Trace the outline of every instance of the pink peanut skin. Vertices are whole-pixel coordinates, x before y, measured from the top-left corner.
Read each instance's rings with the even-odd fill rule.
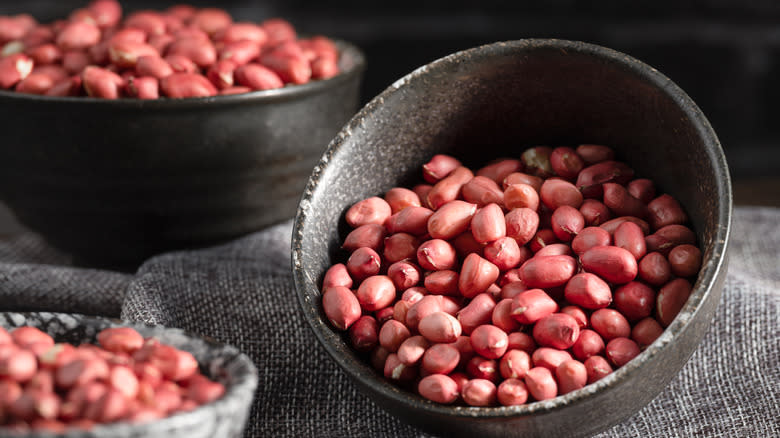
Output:
[[[510,174],[519,171],[523,169],[523,164],[520,160],[508,158],[497,160],[479,169],[476,173],[477,176],[487,178],[499,184]]]
[[[360,304],[356,296],[348,288],[341,286],[336,286],[325,289],[322,297],[323,309],[330,322],[337,328],[341,330],[345,330],[360,318],[362,312]]]
[[[449,374],[457,367],[460,362],[463,354],[455,347],[455,343],[438,343],[433,345],[424,352],[421,362],[421,368],[427,372],[434,374]]]
[[[471,406],[484,407],[495,405],[497,399],[496,396],[497,389],[494,383],[489,380],[483,379],[472,379],[465,384],[461,392],[461,395],[465,403]]]
[[[472,218],[471,223],[471,230],[476,241],[482,243],[486,243],[494,241],[506,235],[506,224],[503,212],[499,204],[491,203],[486,205],[477,211]]]
[[[390,205],[392,214],[395,214],[410,206],[418,207],[422,206],[420,198],[413,190],[400,187],[396,187],[386,191],[384,198],[386,202]]]
[[[458,289],[462,295],[467,298],[471,298],[485,291],[498,279],[499,273],[499,269],[489,261],[479,256],[478,254],[472,253],[467,256],[464,261],[458,283]]]
[[[583,388],[587,383],[587,370],[584,364],[576,360],[569,360],[562,363],[557,367],[555,372],[558,384],[558,388],[559,394],[565,394]]]
[[[560,286],[566,284],[576,271],[577,264],[574,258],[564,255],[555,255],[553,256],[536,256],[525,262],[520,269],[520,275],[522,280],[528,287],[535,288],[546,288]]]
[[[165,96],[173,98],[207,97],[216,95],[217,91],[213,84],[208,79],[201,75],[192,73],[175,73],[163,78],[160,82],[160,88]]]
[[[490,324],[486,324],[478,327],[472,332],[470,336],[472,346],[475,352],[481,356],[490,359],[498,359],[502,357],[508,348],[508,336],[504,331]]]
[[[610,148],[606,146],[591,144],[581,144],[576,149],[576,153],[582,158],[585,163],[590,165],[593,164],[614,159],[614,151]]]
[[[555,312],[558,310],[558,304],[546,293],[541,289],[531,289],[520,293],[513,299],[511,314],[520,324],[531,324],[546,316]]]
[[[575,357],[580,360],[583,361],[592,356],[602,354],[605,348],[605,343],[599,334],[592,330],[585,329],[580,332],[579,337],[572,347],[572,352]]]
[[[381,198],[377,197],[370,197],[356,203],[347,210],[345,217],[348,224],[354,228],[368,224],[374,224],[383,225],[391,215],[391,210],[389,204]]]
[[[564,294],[567,300],[572,303],[588,309],[597,309],[607,307],[612,301],[612,294],[609,285],[596,275],[589,273],[581,273],[572,277],[566,285]]]
[[[476,176],[462,186],[462,196],[465,201],[476,204],[479,208],[492,203],[504,205],[504,192],[495,181],[485,176]]]
[[[569,206],[576,209],[580,208],[583,202],[583,196],[575,185],[567,181],[558,179],[547,179],[542,185],[540,191],[540,199],[549,209],[554,210],[562,206]]]
[[[464,307],[458,313],[457,318],[461,324],[463,333],[469,336],[475,328],[482,325],[490,322],[496,306],[496,303],[490,294],[482,293],[477,295]]]
[[[635,279],[638,272],[638,266],[635,258],[630,252],[622,248],[611,246],[599,246],[589,249],[580,255],[580,259],[583,269],[596,274],[610,282],[620,284],[626,283]]]
[[[459,393],[457,383],[450,377],[440,374],[432,374],[421,379],[417,386],[418,392],[423,397],[436,402],[444,404],[450,404],[457,400]]]
[[[255,90],[267,90],[280,88],[284,86],[284,81],[276,72],[260,64],[250,63],[237,67],[234,73],[235,80],[237,83]],[[384,206],[382,206],[382,213],[385,211]]]
[[[538,401],[554,398],[558,393],[558,387],[552,374],[549,369],[542,367],[536,367],[529,370],[526,374],[524,380],[529,392]]]
[[[562,313],[554,313],[542,318],[534,324],[533,332],[533,336],[538,345],[552,347],[564,350],[572,346],[578,338],[580,330],[577,322],[572,316]]]
[[[456,169],[462,166],[461,162],[452,156],[441,154],[437,154],[432,157],[431,160],[422,166],[423,174],[424,179],[428,182],[434,184],[445,178]]]
[[[431,237],[445,240],[450,239],[467,230],[476,211],[477,207],[475,204],[468,203],[464,201],[455,200],[443,205],[430,216],[427,225],[428,232]]]

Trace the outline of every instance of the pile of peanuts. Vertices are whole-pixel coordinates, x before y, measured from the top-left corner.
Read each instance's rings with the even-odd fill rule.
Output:
[[[225,391],[224,385],[210,380],[199,372],[197,360],[189,353],[161,343],[155,338],[146,339],[134,329],[125,327],[104,329],[97,336],[100,346],[89,344],[75,346],[65,343],[55,343],[51,336],[34,327],[24,326],[9,332],[0,327],[0,435],[5,431],[25,432],[32,430],[61,433],[70,428],[88,430],[98,423],[109,423],[121,421],[144,422],[159,419],[180,411],[188,411],[222,397]]]
[[[576,147],[536,147],[525,150],[519,159],[500,159],[474,172],[449,155],[436,155],[422,168],[425,182],[411,189],[395,187],[384,194],[357,202],[346,211],[346,222],[353,228],[341,246],[350,253],[346,263],[337,263],[326,271],[321,288],[324,313],[335,328],[347,331],[348,340],[384,377],[435,402],[447,404],[458,402],[471,406],[517,405],[557,397],[595,382],[631,360],[662,334],[686,302],[703,259],[692,230],[686,226],[688,218],[678,201],[668,194],[657,195],[652,180],[634,177],[634,171],[624,163],[614,160],[614,151],[606,146],[589,144]]]
[[[54,96],[86,96],[109,99],[124,97],[141,99],[202,97],[280,88],[288,84],[303,84],[315,79],[326,79],[338,74],[338,50],[332,41],[322,35],[299,40],[293,26],[283,19],[273,18],[258,24],[247,22],[234,22],[226,11],[214,8],[197,9],[186,5],[173,6],[165,11],[144,10],[132,13],[122,20],[122,8],[116,0],[94,0],[87,7],[73,11],[67,19],[40,25],[31,15],[0,16],[0,89],[12,89],[21,93]]]

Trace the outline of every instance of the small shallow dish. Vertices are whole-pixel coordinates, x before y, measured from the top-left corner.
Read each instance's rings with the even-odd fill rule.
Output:
[[[50,244],[71,254],[83,265],[112,267],[126,265],[130,268],[152,255],[167,250],[207,245],[246,234],[293,216],[303,188],[311,170],[329,142],[358,108],[359,88],[365,64],[363,53],[352,44],[338,41],[340,74],[332,78],[271,90],[207,98],[140,100],[134,99],[108,100],[84,97],[57,98],[0,91],[0,199],[7,204],[21,223],[43,235]]]
[[[292,257],[295,284],[302,311],[320,343],[368,397],[392,414],[429,432],[449,436],[586,436],[624,420],[654,398],[684,365],[707,330],[720,297],[726,274],[726,251],[732,212],[731,185],[725,158],[715,132],[694,102],[673,82],[653,68],[617,51],[585,43],[559,40],[531,39],[497,43],[455,53],[418,69],[396,82],[362,109],[333,140],[311,176],[300,203],[293,230]],[[474,169],[498,157],[517,157],[527,147],[537,145],[575,145],[583,143],[604,144],[615,148],[617,159],[627,162],[640,175],[654,179],[659,190],[675,196],[687,210],[703,253],[703,266],[688,302],[662,336],[631,362],[594,384],[554,399],[512,407],[483,408],[439,405],[387,382],[353,351],[344,336],[330,325],[322,310],[319,287],[325,270],[338,259],[340,243],[348,231],[343,212],[355,202],[397,186],[409,186],[421,181],[421,166],[436,153],[450,153]]]
[[[0,316],[0,326],[9,330],[20,326],[34,326],[49,334],[58,342],[65,342],[77,345],[84,343],[97,344],[96,336],[101,330],[111,327],[128,326],[134,328],[145,337],[156,337],[163,343],[192,353],[197,360],[204,375],[225,385],[226,391],[222,398],[199,407],[192,411],[179,413],[163,419],[140,424],[118,423],[95,426],[91,431],[69,430],[61,436],[69,438],[129,438],[154,437],[177,438],[229,438],[242,436],[258,381],[256,368],[249,358],[233,347],[187,333],[182,330],[157,326],[132,325],[113,320],[72,314],[54,313],[16,313],[2,312]],[[38,434],[12,435],[18,437],[34,437]]]

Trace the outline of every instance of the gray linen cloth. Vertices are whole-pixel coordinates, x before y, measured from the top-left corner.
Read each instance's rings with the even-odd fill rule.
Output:
[[[260,373],[258,390],[246,432],[247,437],[289,436],[346,437],[382,436],[395,437],[428,436],[381,410],[355,388],[318,343],[298,310],[290,270],[291,223],[287,222],[214,248],[165,254],[149,259],[134,275],[68,267],[69,257],[49,249],[40,238],[31,233],[0,241],[0,310],[57,311],[94,314],[183,328],[237,346],[254,360]],[[780,209],[743,207],[735,210],[729,272],[722,299],[710,329],[688,363],[664,391],[636,415],[597,436],[602,437],[757,437],[780,436],[780,346],[777,331],[780,320],[780,265],[777,258],[780,245]]]

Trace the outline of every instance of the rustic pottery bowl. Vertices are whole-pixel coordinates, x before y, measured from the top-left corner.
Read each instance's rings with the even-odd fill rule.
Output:
[[[322,345],[365,394],[386,410],[421,429],[445,436],[585,436],[622,421],[653,399],[685,364],[706,332],[721,294],[726,274],[726,251],[732,211],[731,186],[725,158],[714,130],[694,102],[668,78],[646,64],[614,50],[580,42],[540,39],[497,43],[459,52],[433,62],[402,78],[365,106],[331,143],[307,184],[298,210],[293,231],[292,259],[296,289],[304,315]],[[660,190],[678,198],[687,210],[703,252],[703,266],[688,302],[663,335],[632,361],[596,383],[555,399],[512,407],[479,408],[436,404],[390,384],[354,352],[343,335],[333,328],[323,313],[319,288],[325,270],[343,255],[338,248],[348,229],[343,218],[347,208],[360,199],[381,194],[395,186],[408,186],[421,180],[421,165],[437,153],[450,153],[474,169],[497,157],[516,156],[532,145],[575,145],[583,143],[607,144],[616,150],[617,158],[630,164],[639,175],[653,178]]]
[[[163,419],[140,424],[118,423],[97,426],[88,431],[70,430],[61,436],[72,438],[132,438],[139,437],[192,438],[226,438],[241,437],[258,382],[257,371],[251,360],[234,347],[225,345],[175,329],[156,326],[131,325],[112,320],[71,314],[53,313],[6,313],[0,313],[0,326],[9,330],[24,325],[37,327],[52,336],[56,342],[65,342],[77,345],[84,343],[97,343],[97,333],[108,327],[131,326],[145,337],[155,337],[164,343],[192,353],[197,360],[204,375],[225,385],[226,391],[222,398],[199,407],[192,411],[179,413]],[[11,436],[32,438],[38,434]],[[0,435],[4,435],[0,427]]]
[[[54,246],[74,255],[82,264],[99,266],[134,265],[153,254],[166,250],[205,245],[236,237],[292,217],[308,176],[330,140],[357,110],[360,80],[366,63],[360,49],[345,42],[336,42],[341,50],[340,67],[343,72],[332,78],[284,88],[229,96],[141,101],[133,99],[59,98],[0,91],[0,200],[7,204],[20,222],[43,236]]]

